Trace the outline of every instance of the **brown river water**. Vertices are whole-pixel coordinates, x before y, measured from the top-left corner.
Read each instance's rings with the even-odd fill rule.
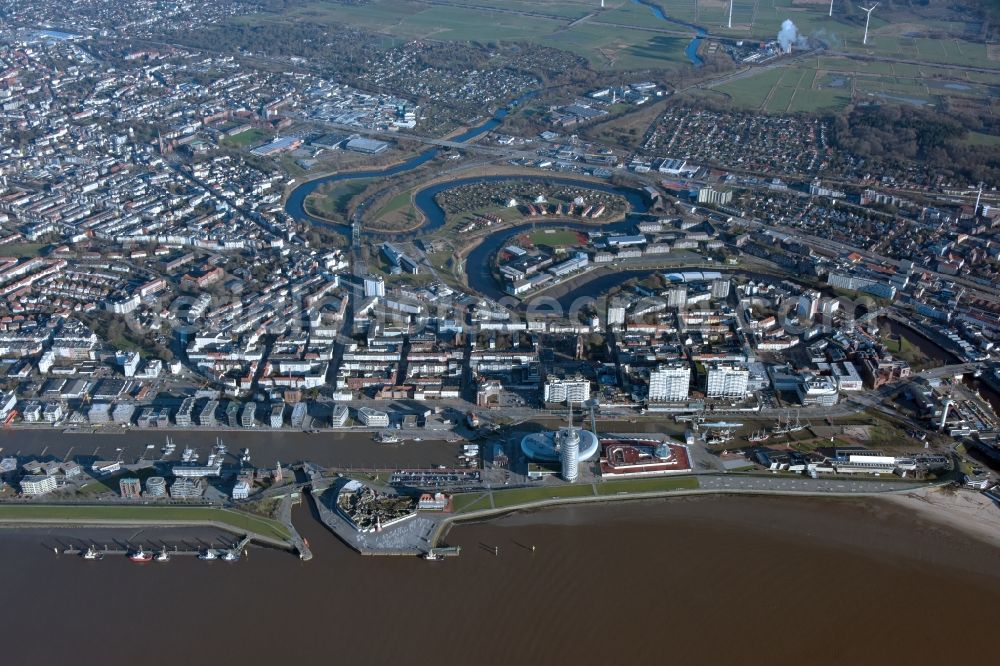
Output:
[[[0,560],[6,573],[1,624],[6,659],[28,664],[263,664],[309,662],[368,664],[917,664],[946,663],[990,654],[1000,594],[1000,550],[873,500],[711,497],[570,507],[517,514],[453,528],[445,541],[462,547],[461,556],[436,563],[410,558],[364,558],[349,550],[315,520],[308,505],[295,509],[295,524],[310,541],[316,558],[306,563],[280,551],[252,547],[247,558],[236,564],[177,558],[166,564],[135,565],[120,557],[93,563],[51,553],[68,531],[20,528],[0,530]],[[157,530],[118,531],[122,539],[156,541]]]

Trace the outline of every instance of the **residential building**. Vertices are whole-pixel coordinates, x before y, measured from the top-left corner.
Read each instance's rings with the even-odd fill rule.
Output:
[[[249,497],[251,486],[250,482],[245,478],[239,478],[235,484],[232,493],[232,499],[237,500],[243,500]]]
[[[731,283],[729,279],[717,279],[712,281],[711,286],[711,298],[716,299],[724,299],[729,296]]]
[[[27,475],[22,478],[20,483],[22,494],[32,496],[42,495],[53,491],[57,489],[57,480],[55,476],[49,475]]]
[[[175,422],[178,427],[190,427],[192,424],[192,415],[195,405],[195,399],[192,397],[186,397],[182,402],[175,415]]]
[[[385,412],[368,407],[362,407],[357,410],[359,422],[368,427],[388,427],[389,423],[389,415]]]
[[[269,421],[270,428],[279,428],[283,427],[284,403],[279,403],[271,406]]]
[[[386,293],[384,280],[381,276],[370,274],[364,277],[364,294],[366,298],[379,297],[384,297]]]
[[[167,496],[167,487],[164,477],[158,476],[152,476],[146,479],[146,497],[163,497]]]
[[[746,395],[749,381],[749,371],[745,368],[738,365],[717,363],[708,367],[706,381],[706,397],[713,398],[743,399]]]
[[[304,424],[305,419],[307,415],[307,404],[303,402],[299,402],[294,405],[290,419],[291,426],[294,428],[301,428]]]
[[[119,484],[121,497],[124,499],[136,499],[141,497],[142,491],[140,479],[133,477],[121,478]]]
[[[347,423],[349,416],[349,411],[346,405],[335,405],[332,410],[331,417],[331,427],[344,427]]]
[[[665,402],[686,400],[689,396],[691,370],[689,365],[683,362],[661,365],[650,372],[648,398],[649,402]]]
[[[543,389],[543,399],[545,403],[581,403],[589,399],[591,387],[590,381],[582,378],[573,379],[550,379],[545,382]]]
[[[711,187],[704,187],[699,189],[697,201],[699,203],[715,205],[726,205],[732,202],[733,192],[730,190],[717,190]]]
[[[176,479],[170,487],[170,494],[171,498],[179,499],[200,498],[204,494],[205,488],[205,484],[202,478],[181,477]]]
[[[245,404],[241,416],[241,424],[243,428],[253,428],[256,424],[255,417],[256,407],[257,407],[256,403],[251,401]]]

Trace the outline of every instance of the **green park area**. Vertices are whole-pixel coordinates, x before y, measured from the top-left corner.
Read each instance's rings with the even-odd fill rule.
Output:
[[[127,523],[144,523],[148,524],[182,522],[223,524],[239,532],[250,532],[278,540],[287,540],[290,536],[287,530],[280,522],[232,510],[208,507],[150,506],[101,506],[0,504],[0,521],[19,522],[46,521],[91,522],[97,524],[113,526],[116,522]]]
[[[345,222],[349,213],[348,206],[351,199],[365,190],[375,180],[366,178],[326,184],[321,186],[306,197],[304,204],[307,212],[331,220]]]

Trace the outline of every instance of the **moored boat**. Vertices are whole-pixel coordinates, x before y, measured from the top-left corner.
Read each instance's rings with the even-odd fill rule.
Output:
[[[128,556],[131,561],[138,563],[144,563],[152,561],[154,557],[152,553],[144,551],[144,549],[140,546],[138,550],[132,552]]]

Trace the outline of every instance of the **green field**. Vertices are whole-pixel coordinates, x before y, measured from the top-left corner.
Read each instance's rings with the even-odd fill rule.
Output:
[[[686,31],[684,27],[659,22],[647,8],[627,0],[608,0],[606,9],[602,13],[596,0],[550,0],[502,2],[498,0],[456,0],[453,5],[444,0],[430,4],[406,0],[375,0],[362,4],[330,3],[313,0],[290,8],[279,17],[267,13],[249,16],[242,20],[257,22],[284,20],[307,22],[334,27],[339,24],[348,24],[403,40],[420,39],[465,42],[526,41],[565,50],[583,56],[594,69],[626,70],[651,68],[672,69],[689,64],[683,52],[690,39],[682,35],[661,34],[640,28],[659,27],[663,29]]]
[[[318,189],[306,197],[305,204],[307,211],[318,213],[320,216],[336,220],[345,220],[348,213],[347,206],[353,197],[360,193],[372,183],[375,179],[359,179],[357,180],[349,180],[337,183],[330,190],[322,190]]]
[[[541,230],[531,233],[529,237],[531,242],[537,246],[542,245],[544,246],[555,247],[576,246],[579,242],[579,236],[576,232],[568,230],[556,230],[554,231]]]
[[[589,485],[568,485],[564,486],[544,486],[494,491],[494,503],[497,508],[509,507],[555,499],[593,496],[593,488]]]
[[[287,530],[280,522],[236,511],[206,507],[148,506],[86,506],[64,505],[22,505],[0,504],[0,520],[23,521],[41,520],[52,521],[89,521],[112,524],[117,521],[126,522],[185,522],[202,523],[213,522],[227,525],[238,531],[248,531],[279,540],[287,540],[290,536]]]
[[[262,145],[271,139],[272,134],[266,130],[258,128],[254,128],[229,137],[222,139],[223,144],[238,148],[244,148],[255,147],[258,145]]]
[[[972,145],[993,146],[1000,146],[1000,136],[989,135],[977,132],[970,132],[965,139],[965,142]]]
[[[491,508],[488,493],[466,493],[455,495],[452,499],[452,508],[455,513],[460,513],[487,509]]]
[[[31,243],[26,242],[22,243],[12,243],[0,245],[0,256],[24,258],[38,256],[41,250],[48,246],[43,243]]]
[[[976,99],[989,99],[991,92],[989,77],[983,78],[956,68],[937,65],[912,65],[896,63],[876,63],[824,56],[801,61],[781,68],[762,69],[748,76],[714,87],[715,91],[727,95],[735,107],[778,114],[841,109],[853,100],[879,99],[917,105],[924,104],[941,105],[946,99],[958,96]]]
[[[597,486],[598,493],[602,495],[615,495],[623,493],[636,493],[661,492],[679,490],[693,490],[699,488],[699,480],[693,476],[677,476],[675,477],[665,477],[638,479],[628,479],[608,481]]]

